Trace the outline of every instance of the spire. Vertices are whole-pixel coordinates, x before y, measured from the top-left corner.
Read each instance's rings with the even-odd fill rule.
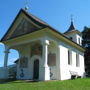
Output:
[[[73,15],[71,15],[71,23],[73,23]]]
[[[73,15],[71,15],[71,23],[69,29],[64,33],[70,32],[74,30],[76,30],[75,27],[73,23]]]
[[[26,0],[25,5],[25,9],[27,12],[29,8],[28,5],[28,0]]]

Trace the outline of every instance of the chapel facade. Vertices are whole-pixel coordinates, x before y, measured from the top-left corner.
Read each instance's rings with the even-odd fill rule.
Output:
[[[7,65],[8,61],[8,57],[10,49],[14,49],[18,51],[19,55],[19,57],[18,61],[16,61],[17,68],[16,72],[16,77],[17,79],[26,80],[39,80],[43,81],[48,80],[63,80],[70,79],[74,76],[79,77],[77,76],[83,77],[85,72],[84,69],[84,53],[85,49],[82,46],[81,33],[77,30],[76,29],[73,24],[73,21],[71,21],[71,24],[68,30],[63,34],[59,32],[55,29],[49,25],[45,22],[34,16],[26,11],[22,9],[21,9],[15,19],[7,32],[2,39],[1,42],[4,43],[5,47],[5,54],[4,65],[3,70],[0,70],[0,78],[8,79],[8,70]]]

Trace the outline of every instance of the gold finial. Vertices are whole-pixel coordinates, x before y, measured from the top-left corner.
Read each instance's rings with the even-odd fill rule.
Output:
[[[28,6],[28,0],[26,0],[25,6],[25,10],[28,11],[29,7]]]

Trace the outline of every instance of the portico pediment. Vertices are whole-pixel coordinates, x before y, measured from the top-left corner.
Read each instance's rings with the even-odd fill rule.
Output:
[[[23,18],[19,24],[10,36],[10,37],[7,38],[10,39],[18,37],[26,34],[31,33],[38,30],[39,28],[34,25],[28,21],[24,18]]]
[[[10,27],[7,32],[4,36],[1,41],[11,40],[9,39],[20,37],[20,36],[34,32],[43,28],[46,27],[44,22],[43,22],[36,17],[31,14],[30,14],[24,10],[22,9],[21,9],[14,21]]]

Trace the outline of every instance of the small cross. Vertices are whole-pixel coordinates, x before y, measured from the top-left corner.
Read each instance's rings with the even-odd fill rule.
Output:
[[[73,22],[73,15],[71,15],[71,22]]]
[[[28,0],[26,0],[25,3],[25,10],[27,11],[29,9],[28,4]]]

